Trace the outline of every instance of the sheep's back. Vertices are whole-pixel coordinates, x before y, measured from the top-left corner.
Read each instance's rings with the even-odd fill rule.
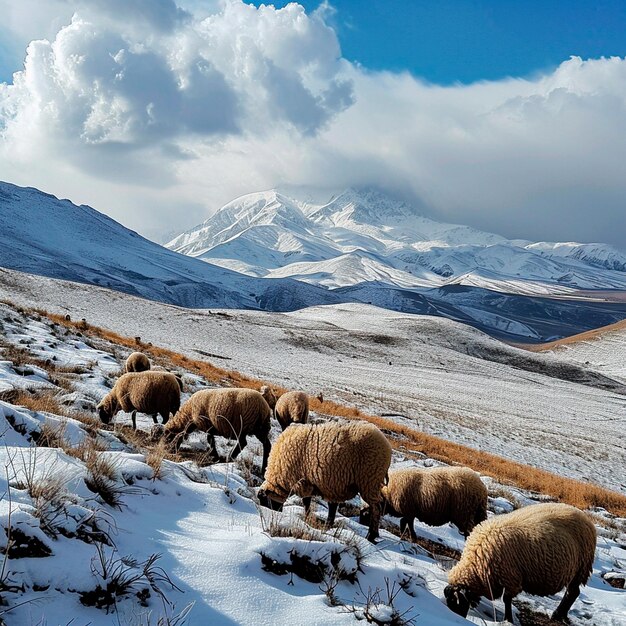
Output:
[[[147,371],[151,369],[151,365],[149,360],[147,356],[140,352],[134,352],[130,354],[125,363],[125,368],[126,372],[136,372]]]
[[[228,438],[236,438],[241,434],[250,434],[266,425],[269,431],[270,408],[260,393],[252,389],[234,388],[227,389],[212,389],[196,392],[188,402],[189,407],[184,406],[181,411],[190,413],[198,429],[206,431],[211,429],[218,435]]]
[[[124,405],[123,398],[127,398],[135,410],[150,414],[168,410],[173,400],[180,396],[180,390],[175,375],[165,372],[144,371],[146,372],[128,373],[119,378],[114,388],[120,402]]]
[[[318,495],[331,502],[341,502],[352,498],[358,493],[371,493],[381,489],[391,458],[391,448],[384,436],[376,427],[360,422],[345,424],[330,423],[321,425],[297,424],[292,425],[280,435],[273,447],[266,477],[270,481],[281,486],[289,492],[300,479],[306,479],[318,488]]]
[[[275,404],[275,410],[277,417],[281,423],[306,423],[309,411],[308,404],[308,397],[305,393],[297,391],[293,391],[282,394]]]

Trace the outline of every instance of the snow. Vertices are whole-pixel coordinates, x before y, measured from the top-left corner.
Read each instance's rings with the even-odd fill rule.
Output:
[[[607,330],[592,338],[572,342],[561,345],[553,351],[554,356],[566,361],[579,363],[603,374],[626,383],[626,330],[619,323],[617,328]]]
[[[252,193],[233,200],[200,225],[176,237],[165,246],[170,249],[255,276],[288,277],[331,288],[343,287],[381,279],[389,286],[418,289],[439,287],[449,284],[473,285],[507,293],[555,295],[571,294],[580,289],[626,289],[626,256],[610,246],[601,244],[556,243],[515,241],[460,225],[440,223],[420,216],[413,207],[370,189],[348,189],[324,201],[310,202],[308,190],[302,194],[295,188],[283,193],[279,190]]]
[[[180,304],[185,306],[259,308],[259,301],[268,292],[268,284],[257,279],[178,254],[148,240],[88,206],[78,206],[32,188],[23,188],[0,181],[0,230],[3,236],[0,257],[0,266],[43,275],[99,285],[163,302]],[[306,306],[310,301],[318,303],[335,301],[323,290],[307,284],[285,280],[284,287],[296,292],[290,307]],[[271,298],[265,297],[265,305],[271,309]]]
[[[86,464],[60,449],[33,447],[32,435],[50,420],[65,423],[70,443],[75,446],[87,435],[82,423],[70,417],[34,412],[0,401],[0,422],[4,445],[0,450],[0,495],[0,525],[19,529],[32,547],[37,540],[51,555],[9,557],[3,597],[7,602],[6,623],[89,623],[95,626],[114,623],[142,624],[189,610],[186,624],[352,624],[358,619],[390,620],[399,614],[416,625],[444,626],[468,623],[446,609],[441,597],[450,561],[429,554],[382,529],[380,542],[374,547],[363,538],[367,531],[353,519],[339,515],[336,527],[325,532],[306,525],[299,499],[293,498],[282,513],[259,510],[252,496],[260,480],[243,469],[259,466],[261,447],[255,442],[246,448],[239,463],[221,463],[204,468],[164,460],[158,479],[144,457],[117,439],[115,432],[100,430],[97,436],[110,447],[103,455],[113,461],[114,483],[121,496],[121,507],[110,507],[86,486]],[[80,364],[88,371],[71,375],[81,393],[96,397],[105,391],[130,350],[101,340],[95,342],[0,304],[5,341],[28,350],[33,357],[54,359],[55,363]],[[594,622],[616,626],[625,624],[626,594],[608,585],[602,575],[621,576],[625,569],[624,534],[599,528],[601,535],[592,579],[571,612],[573,626]],[[389,315],[369,307],[322,308],[283,316],[321,330],[337,325],[348,331],[389,332],[408,326],[415,331],[411,317],[399,314]],[[120,570],[137,579],[130,594],[117,598],[113,612],[80,603],[80,593],[92,592],[113,578],[103,570]],[[439,319],[423,319],[421,326],[432,342],[453,346],[459,339],[479,345],[493,342],[482,334]],[[292,565],[295,557],[322,565],[327,573],[322,582],[309,582],[296,573],[277,575],[265,567],[262,555],[281,566]],[[434,529],[417,522],[417,536],[461,550],[464,540],[450,524]],[[60,494],[55,503],[35,502],[25,485],[61,477]],[[484,602],[469,617],[476,624],[493,624],[494,609],[501,620],[503,604]],[[154,554],[160,555],[155,565],[171,579],[152,579],[163,594],[163,598],[151,587],[140,566]],[[513,498],[525,504],[532,501],[527,493],[511,492],[511,501],[499,494],[489,505],[496,511],[511,510]],[[61,291],[59,282],[45,279],[48,298],[78,294],[84,305],[89,298],[85,289]],[[80,532],[95,528],[109,535],[112,546],[80,540]],[[559,599],[522,596],[540,612],[552,611]],[[0,379],[6,386],[20,386],[11,363],[6,361]],[[159,317],[169,311],[174,317],[160,320],[166,327],[184,311],[156,304]],[[35,392],[51,388],[50,375],[28,380]],[[200,377],[185,372],[185,380],[192,390],[203,385]],[[126,309],[129,325],[138,302],[129,296]],[[254,316],[258,332],[271,320]],[[405,466],[416,462],[394,454],[395,462]],[[507,489],[488,480],[502,495]],[[397,521],[387,517],[386,524],[396,527]],[[434,462],[424,458],[418,465],[430,465]]]
[[[14,273],[0,270],[0,297],[31,306],[40,306],[130,336],[135,336],[194,358],[205,358],[205,353],[216,355],[210,359],[217,365],[315,395],[321,391],[325,397],[359,407],[373,414],[393,414],[393,419],[432,434],[557,473],[625,492],[623,469],[626,464],[626,446],[622,438],[626,421],[624,385],[599,377],[582,362],[572,370],[563,369],[569,362],[553,355],[534,354],[508,346],[472,328],[441,318],[409,315],[358,304],[316,307],[286,314],[245,311],[190,310],[144,301],[102,289]]]

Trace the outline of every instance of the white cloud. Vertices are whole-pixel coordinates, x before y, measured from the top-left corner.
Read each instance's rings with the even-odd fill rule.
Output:
[[[624,247],[626,174],[626,61],[616,58],[585,61],[573,57],[545,76],[445,87],[426,84],[407,74],[372,73],[343,61],[336,35],[323,21],[328,8],[309,16],[295,3],[278,11],[270,6],[256,8],[235,0],[205,3],[189,0],[180,8],[171,0],[66,0],[75,13],[49,40],[30,44],[24,68],[12,85],[0,86],[0,167],[7,178],[89,203],[140,230],[153,232],[191,225],[209,211],[241,193],[286,184],[332,187],[372,184],[408,197],[433,217],[467,223],[516,238],[606,240]]]

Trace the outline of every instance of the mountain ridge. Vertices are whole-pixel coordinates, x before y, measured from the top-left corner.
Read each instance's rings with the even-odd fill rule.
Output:
[[[356,191],[350,196],[338,194],[329,203],[293,202],[278,193],[257,194],[229,203],[227,211],[206,221],[201,236],[217,234],[220,243],[212,247],[196,237],[193,230],[177,240],[200,259],[166,249],[85,205],[78,206],[35,189],[0,182],[0,266],[33,274],[100,286],[152,300],[190,308],[256,309],[267,311],[292,311],[314,306],[347,303],[365,303],[404,313],[434,315],[460,321],[508,341],[541,343],[618,321],[626,317],[626,301],[606,302],[606,294],[592,298],[565,284],[547,285],[517,276],[502,276],[498,268],[513,259],[521,269],[529,258],[541,266],[558,267],[557,261],[502,244],[503,238],[457,225],[442,225],[426,218],[411,221],[408,205],[399,207],[386,200],[376,223],[353,228],[355,214],[372,217],[371,209],[360,210]],[[576,260],[566,271],[586,277],[602,273]],[[468,255],[486,251],[480,274],[467,268]],[[619,262],[621,258],[591,247],[594,261]],[[415,242],[416,233],[436,235],[439,239]],[[606,271],[618,286],[626,276],[619,272]],[[387,213],[397,215],[396,226],[386,226]],[[605,291],[615,287],[608,281],[599,281]],[[470,237],[475,244],[457,243]],[[201,260],[207,249],[213,258]]]
[[[539,286],[545,295],[560,295],[568,290],[593,289],[626,289],[626,255],[608,244],[564,242],[555,243],[512,240],[467,226],[438,222],[422,216],[406,202],[393,200],[374,190],[348,189],[320,204],[299,200],[276,189],[241,196],[227,204],[197,227],[189,229],[166,244],[168,248],[258,276],[291,276],[298,280],[319,284],[308,276],[319,273],[314,266],[303,268],[300,264],[290,272],[289,266],[302,263],[323,263],[350,254],[374,255],[378,263],[415,276],[414,284],[406,283],[406,277],[396,286],[417,288],[440,287],[449,284],[471,284],[479,286],[481,278],[488,280],[490,288],[498,288],[498,274],[502,283],[502,291],[511,292],[510,279],[516,279],[516,293],[524,293],[523,283],[528,282],[527,294],[537,293]],[[239,237],[250,245],[260,242],[268,252],[268,258],[245,258],[245,250],[236,244]],[[346,286],[342,278],[333,286],[331,277],[326,275],[325,287]]]

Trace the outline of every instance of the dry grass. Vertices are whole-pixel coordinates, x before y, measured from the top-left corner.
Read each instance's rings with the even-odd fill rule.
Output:
[[[390,433],[401,436],[403,440],[399,441],[393,437],[388,438],[393,447],[421,453],[446,463],[466,465],[481,473],[492,477],[500,482],[545,495],[581,508],[601,507],[620,517],[626,517],[626,496],[596,485],[563,477],[489,453],[448,441],[396,423],[389,419],[369,415],[356,408],[326,400],[322,401],[315,397],[310,397],[310,410],[323,414],[351,419],[363,419]],[[226,370],[205,361],[196,360],[167,349],[139,342],[143,351],[154,359],[158,359],[172,366],[186,369],[218,384],[257,389],[269,383],[246,376],[234,370]],[[90,326],[86,332],[90,335],[134,349],[139,345],[135,338],[129,338],[96,326]],[[76,322],[68,321],[62,316],[37,310],[40,315],[76,331],[80,328]],[[287,391],[279,386],[269,385],[279,393]]]
[[[153,479],[160,479],[163,474],[163,460],[167,458],[168,452],[166,441],[162,439],[145,451],[145,461],[148,466],[150,466],[153,472]]]
[[[96,436],[98,429],[108,429],[99,420],[90,414],[82,411],[78,411],[61,403],[58,398],[58,394],[53,391],[45,390],[36,393],[25,390],[11,390],[6,396],[6,401],[19,406],[22,406],[32,411],[42,413],[50,413],[55,415],[73,419],[81,423],[86,431],[92,436]]]
[[[87,471],[87,475],[84,480],[88,488],[99,496],[103,502],[112,507],[120,508],[122,503],[122,496],[128,491],[126,485],[118,483],[118,468],[114,460],[110,457],[94,449],[88,451],[84,459],[83,458]]]
[[[539,344],[530,344],[516,343],[511,345],[533,352],[539,352],[552,350],[559,347],[585,341],[592,341],[597,339],[608,333],[626,330],[626,319],[621,321],[608,325],[581,333],[573,335],[555,341]]]

